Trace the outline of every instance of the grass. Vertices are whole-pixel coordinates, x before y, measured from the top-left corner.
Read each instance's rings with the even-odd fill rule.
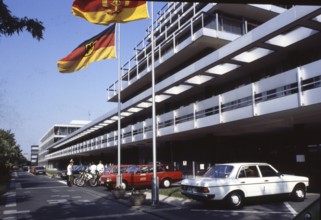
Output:
[[[46,173],[52,175],[57,175],[58,171],[55,169],[46,169]]]
[[[181,194],[181,191],[179,187],[172,187],[170,188],[165,188],[165,189],[163,188],[159,189],[159,194],[164,195],[170,197],[174,197],[178,198],[187,199],[187,197]]]

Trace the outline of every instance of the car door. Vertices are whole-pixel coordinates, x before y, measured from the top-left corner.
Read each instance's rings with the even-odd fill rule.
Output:
[[[150,167],[147,165],[140,165],[140,168],[139,168],[134,176],[135,187],[136,186],[144,186],[149,185],[150,177],[149,179],[150,174],[149,173]]]
[[[259,169],[261,173],[263,181],[264,181],[264,195],[267,195],[280,194],[285,192],[285,188],[284,181],[278,172],[273,168],[269,165],[259,165]]]
[[[259,174],[257,166],[253,165],[246,165],[241,167],[239,172],[238,175],[238,180],[241,188],[245,191],[246,197],[260,196],[263,193],[264,183],[262,179]]]

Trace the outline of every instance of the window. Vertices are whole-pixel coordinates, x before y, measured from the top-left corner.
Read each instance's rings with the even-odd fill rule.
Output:
[[[239,173],[238,178],[248,178],[259,177],[259,174],[256,166],[246,166],[242,167]]]
[[[269,166],[265,165],[260,165],[262,166],[259,166],[262,176],[265,177],[279,176],[279,174],[273,169]]]
[[[219,178],[227,178],[230,174],[232,171],[234,167],[230,165],[216,165],[208,170],[204,175],[204,177]]]

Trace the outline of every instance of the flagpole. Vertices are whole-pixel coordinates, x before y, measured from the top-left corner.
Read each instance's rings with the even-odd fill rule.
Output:
[[[155,71],[154,54],[155,48],[154,50],[155,45],[154,40],[154,9],[153,2],[151,2],[151,18],[152,22],[151,27],[151,44],[152,64],[152,122],[153,130],[152,128],[153,136],[153,168],[152,189],[152,205],[157,205],[159,201],[159,187],[157,175],[157,165],[156,146],[156,137],[157,133],[156,128],[157,130],[156,123],[156,112],[155,91]]]
[[[117,137],[118,149],[118,169],[117,176],[116,185],[119,189],[121,187],[122,179],[120,170],[121,162],[121,112],[121,88],[121,72],[120,45],[120,23],[117,23],[118,30],[117,37],[117,44],[118,52],[117,50],[118,56],[118,90],[118,129],[117,133],[118,139]]]

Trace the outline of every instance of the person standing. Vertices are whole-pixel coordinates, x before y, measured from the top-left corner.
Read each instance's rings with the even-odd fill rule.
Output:
[[[101,160],[99,160],[99,162],[97,166],[97,170],[100,176],[103,174],[104,170],[104,165],[103,165]]]
[[[89,168],[89,169],[92,174],[96,174],[97,170],[97,165],[93,162],[92,162]]]
[[[71,159],[67,167],[67,184],[70,188],[73,184],[73,161],[74,163],[73,159]]]

